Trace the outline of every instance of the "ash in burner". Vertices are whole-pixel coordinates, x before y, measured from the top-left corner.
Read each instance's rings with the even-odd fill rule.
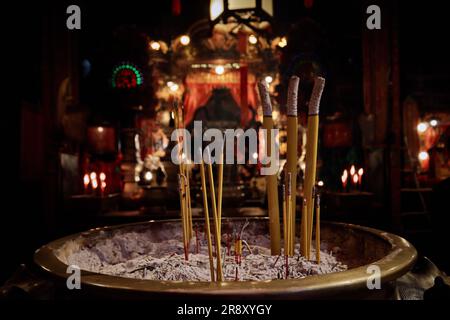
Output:
[[[185,281],[210,281],[210,274],[207,242],[203,233],[199,235],[197,252],[196,237],[192,238],[188,262],[184,257],[184,251],[179,228],[169,228],[156,237],[151,231],[140,232],[136,231],[116,232],[111,235],[100,235],[96,237],[86,239],[82,238],[76,243],[66,244],[58,256],[66,264],[77,265],[83,270],[109,275],[131,278],[154,280]],[[270,240],[268,236],[257,234],[250,227],[243,239],[249,244],[244,247],[242,258],[239,264],[234,254],[234,248],[227,239],[230,235],[224,234],[222,240],[223,273],[225,281],[235,281],[284,279],[288,273],[288,278],[303,278],[310,275],[323,274],[347,270],[347,266],[338,261],[332,253],[321,249],[321,261],[318,265],[315,260],[315,250],[312,249],[312,261],[308,261],[304,257],[299,255],[299,245],[296,246],[295,255],[288,258],[288,268],[286,268],[286,261],[284,256],[270,256]]]

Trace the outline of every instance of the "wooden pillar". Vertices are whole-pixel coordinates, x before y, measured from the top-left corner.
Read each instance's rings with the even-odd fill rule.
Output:
[[[67,30],[66,25],[66,13],[67,3],[63,2],[59,4],[47,3],[44,12],[49,13],[44,16],[42,27],[43,31],[42,44],[42,115],[44,123],[43,133],[44,137],[44,188],[43,199],[46,225],[50,232],[54,232],[62,198],[61,193],[60,150],[62,144],[60,132],[62,132],[61,123],[65,108],[61,108],[61,101],[60,92],[63,83],[68,83],[66,97],[72,96],[71,103],[77,104],[78,98],[78,88],[77,55],[77,41],[78,35],[76,30]]]
[[[363,86],[364,112],[374,117],[374,137],[366,156],[369,167],[368,176],[371,182],[371,190],[376,194],[376,198],[391,208],[391,219],[395,227],[399,227],[400,201],[400,158],[401,134],[401,126],[399,92],[399,69],[397,24],[393,23],[396,13],[395,9],[396,1],[379,0],[375,1],[366,1],[363,7],[363,16],[367,18],[366,9],[371,4],[377,4],[381,10],[381,30],[370,30],[366,28],[366,20],[363,21],[362,43],[363,61]]]
[[[402,125],[402,112],[400,98],[400,73],[398,24],[398,2],[394,1],[392,4],[392,31],[391,35],[392,55],[392,94],[391,98],[392,106],[391,110],[392,116],[390,131],[390,156],[389,160],[390,166],[390,181],[391,191],[390,196],[392,219],[395,229],[401,231],[401,171],[402,167],[401,160],[401,149],[403,136]]]

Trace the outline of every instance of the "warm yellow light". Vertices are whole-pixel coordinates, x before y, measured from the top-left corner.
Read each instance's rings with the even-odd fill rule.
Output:
[[[258,157],[258,153],[256,151],[253,155],[253,159],[255,159],[255,161]]]
[[[102,127],[98,127],[97,130],[100,134],[101,133],[104,131],[104,128]]]
[[[255,44],[259,41],[258,40],[256,36],[252,34],[253,35],[250,35],[248,39],[249,43],[254,45]]]
[[[106,180],[106,176],[105,173],[101,172],[99,175],[99,177],[101,181],[105,181]]]
[[[282,37],[279,42],[278,45],[281,48],[283,48],[287,46],[287,39],[286,37]]]
[[[223,1],[224,0],[211,0],[210,3],[210,19],[213,20],[214,20],[220,16],[224,10]]]
[[[428,128],[428,124],[424,122],[422,122],[417,125],[417,129],[419,133],[424,133]]]
[[[144,176],[144,177],[146,181],[150,181],[152,178],[153,177],[151,172],[149,171],[147,171]]]
[[[364,172],[363,168],[360,168],[358,171],[358,175],[361,176],[362,176]]]
[[[97,189],[98,185],[98,183],[96,179],[93,179],[91,183],[92,183],[92,187],[93,189]]]
[[[170,89],[172,92],[176,92],[179,88],[179,85],[174,83],[174,85],[173,83],[170,87]]]
[[[215,67],[215,72],[217,75],[221,75],[223,74],[225,70],[223,66],[219,65]]]
[[[85,186],[89,185],[90,181],[89,175],[86,173],[83,178],[83,182]]]
[[[320,187],[324,186],[324,182],[322,181],[318,181],[318,186]]]
[[[180,37],[180,43],[185,46],[187,46],[190,42],[190,37],[188,35],[184,35]]]
[[[150,44],[151,49],[152,49],[156,51],[160,50],[161,46],[159,42],[153,41]]]
[[[173,81],[169,81],[168,80],[167,85],[169,88],[175,84]]]
[[[90,175],[90,179],[92,180],[96,180],[97,176],[95,172],[91,172]]]
[[[419,160],[424,161],[428,159],[429,157],[429,156],[428,152],[424,151],[420,152],[418,156]]]
[[[432,127],[436,127],[438,125],[438,121],[436,119],[432,119],[431,121],[430,119],[430,124]]]
[[[353,176],[355,174],[356,170],[354,165],[352,165],[350,171],[350,175]]]
[[[344,180],[346,180],[348,176],[348,172],[346,168],[343,173],[342,177],[346,179]]]
[[[273,79],[272,76],[266,76],[265,78],[265,82],[268,84],[272,83]]]

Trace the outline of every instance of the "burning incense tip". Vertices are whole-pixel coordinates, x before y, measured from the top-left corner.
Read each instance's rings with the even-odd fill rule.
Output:
[[[299,77],[295,76],[292,76],[289,82],[288,92],[287,107],[287,115],[290,116],[297,116],[297,107],[298,95]]]
[[[315,80],[314,86],[312,92],[309,104],[309,115],[315,115],[319,114],[319,107],[321,98],[324,88],[325,83],[325,79],[321,77],[317,77]]]
[[[272,109],[270,97],[266,81],[265,80],[261,80],[258,84],[259,93],[262,105],[263,113],[264,116],[268,116],[271,117],[272,115]]]

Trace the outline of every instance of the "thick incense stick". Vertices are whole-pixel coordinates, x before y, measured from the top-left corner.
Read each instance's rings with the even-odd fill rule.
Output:
[[[278,198],[278,193],[277,178],[278,170],[274,174],[266,176],[267,186],[268,204],[269,222],[271,245],[271,255],[279,255],[281,251],[280,244],[280,222]],[[276,143],[272,139],[272,130],[274,125],[272,115],[272,109],[269,92],[265,80],[258,83],[260,97],[262,102],[264,118],[263,119],[263,128],[266,129],[266,145],[268,158],[271,159],[272,153],[276,150],[272,150],[272,144]],[[274,164],[268,164],[269,166]]]
[[[216,254],[217,268],[216,266],[217,272],[217,281],[223,281],[223,276],[221,258],[221,236],[219,227],[220,221],[218,221],[218,216],[216,199],[215,192],[214,180],[211,157],[210,159],[209,157],[208,171],[210,190],[210,198],[211,198],[213,214],[215,230],[215,238]],[[210,157],[209,149],[208,152],[208,156]]]
[[[291,200],[288,205],[288,215],[292,212],[292,216],[290,222],[290,226],[291,242],[290,247],[295,247],[295,231],[296,209],[296,194],[297,160],[298,136],[297,104],[298,96],[299,77],[293,76],[290,80],[288,89],[287,110],[287,114],[288,118],[287,123],[287,152],[286,173],[286,177],[291,174],[292,195]]]
[[[201,179],[203,199],[203,203],[205,220],[205,233],[207,238],[208,248],[208,252],[210,265],[210,269],[211,281],[215,281],[215,275],[213,257],[212,242],[211,238],[210,225],[209,212],[208,208],[207,191],[205,173],[204,163],[202,157],[200,165]]]
[[[313,221],[313,188],[315,184],[318,140],[319,114],[319,105],[325,82],[325,78],[317,77],[315,81],[309,104],[307,130],[306,161],[304,191],[304,195],[307,201],[306,218],[302,222],[307,223],[307,234],[302,236],[302,241],[305,245],[302,251],[302,255],[309,255],[310,247],[308,246],[311,242]]]
[[[318,265],[320,262],[320,194],[317,193],[316,196],[315,204],[316,208],[316,252],[316,261]]]

